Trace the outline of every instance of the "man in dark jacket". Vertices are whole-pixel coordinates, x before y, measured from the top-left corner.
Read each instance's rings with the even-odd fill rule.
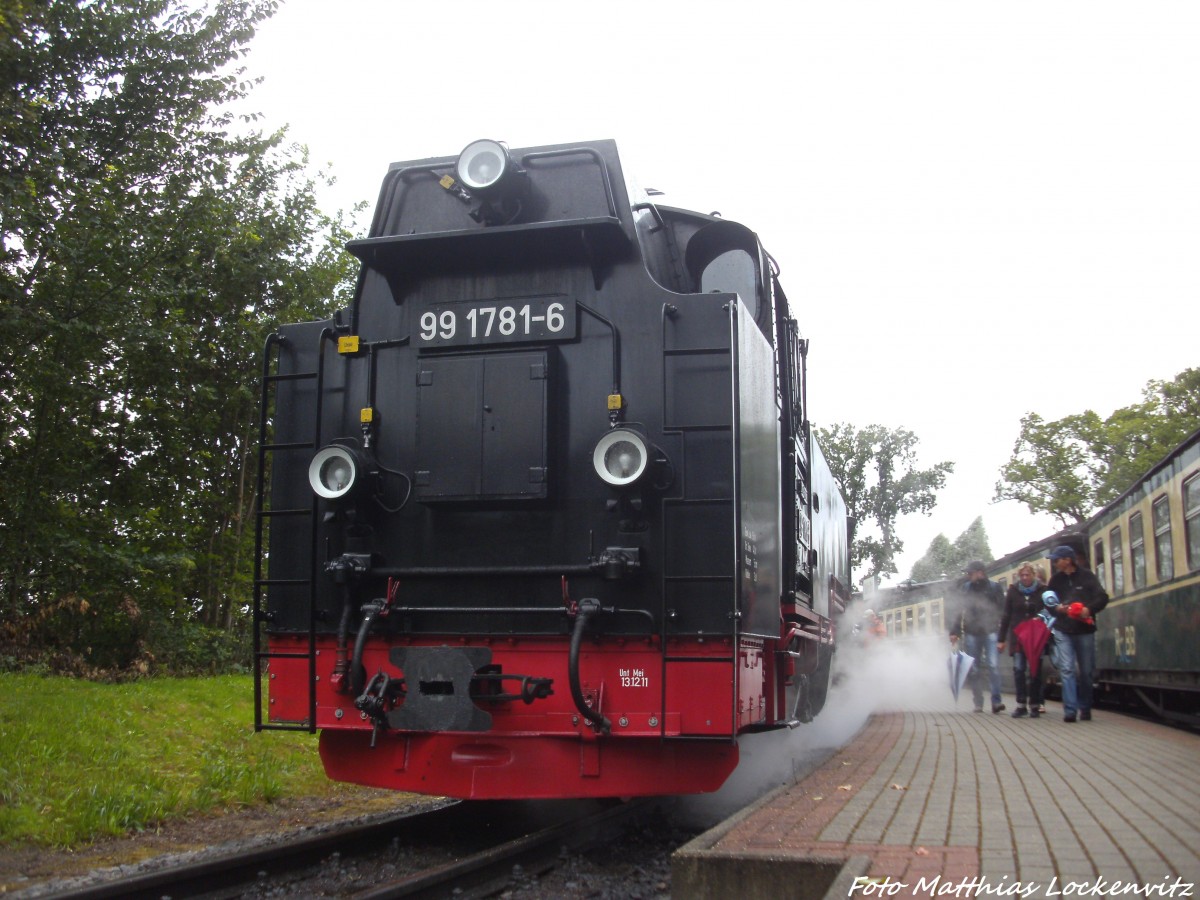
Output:
[[[1001,677],[999,671],[998,636],[999,624],[1003,611],[1004,595],[999,585],[987,579],[985,565],[980,561],[972,561],[966,569],[967,580],[959,583],[951,593],[947,619],[951,644],[956,647],[961,637],[963,652],[977,660],[970,675],[976,712],[983,712],[983,695],[980,668],[987,667],[993,714],[1001,713],[1006,707],[1001,701]]]
[[[1054,609],[1054,662],[1060,672],[1077,671],[1078,720],[1091,721],[1095,661],[1095,616],[1109,603],[1109,597],[1093,572],[1079,566],[1075,550],[1069,545],[1060,545],[1051,552],[1049,558],[1055,571],[1047,587],[1057,595],[1060,604]],[[1076,711],[1064,690],[1064,722],[1076,722]]]

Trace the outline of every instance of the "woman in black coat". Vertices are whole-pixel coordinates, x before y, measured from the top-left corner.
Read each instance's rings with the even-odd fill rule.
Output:
[[[1012,713],[1013,717],[1038,717],[1043,700],[1041,670],[1040,663],[1036,675],[1032,673],[1030,662],[1012,632],[1015,626],[1036,616],[1044,610],[1043,595],[1047,589],[1043,579],[1031,563],[1024,563],[1017,572],[1017,581],[1008,588],[1005,599],[1005,605],[999,628],[999,650],[1003,651],[1007,642],[1012,657],[1016,698],[1016,707]]]

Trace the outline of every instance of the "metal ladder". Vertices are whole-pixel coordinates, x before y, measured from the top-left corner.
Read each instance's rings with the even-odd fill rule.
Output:
[[[328,328],[321,332],[317,371],[281,374],[273,371],[274,349],[286,345],[288,339],[278,333],[269,335],[264,346],[259,431],[258,468],[256,486],[256,521],[252,619],[254,679],[255,731],[271,730],[316,732],[316,562],[315,531],[317,503],[315,494],[310,507],[291,509],[266,509],[266,470],[269,456],[278,451],[314,450],[319,446],[321,426],[321,404],[324,369],[324,341],[334,333]],[[264,526],[271,518],[308,516],[312,533],[309,576],[301,579],[276,579],[263,577],[263,550]],[[272,615],[265,609],[264,590],[272,586],[304,586],[308,586],[308,651],[272,651],[263,647],[262,629]],[[312,442],[268,443],[268,425],[271,408],[272,386],[283,381],[316,380],[316,415]],[[306,720],[298,723],[270,723],[263,714],[263,676],[274,659],[308,659],[308,711]]]

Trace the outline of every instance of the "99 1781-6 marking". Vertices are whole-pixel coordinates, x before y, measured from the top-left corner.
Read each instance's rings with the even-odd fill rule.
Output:
[[[576,329],[576,306],[556,297],[541,297],[502,302],[460,302],[434,305],[421,312],[418,320],[420,344],[427,346],[450,346],[454,345],[573,339]]]

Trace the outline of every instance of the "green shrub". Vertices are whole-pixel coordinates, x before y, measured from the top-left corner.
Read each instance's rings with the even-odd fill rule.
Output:
[[[105,681],[119,681],[151,675],[193,676],[198,675],[244,674],[252,671],[252,641],[248,623],[240,623],[231,630],[209,627],[185,614],[162,611],[143,612],[128,598],[115,610],[102,611],[87,601],[72,595],[16,621],[0,624],[0,672],[67,675]]]
[[[231,631],[210,627],[183,616],[171,617],[151,614],[147,618],[144,642],[151,669],[156,674],[187,675],[239,674],[252,671],[252,650],[249,627],[237,628]]]

